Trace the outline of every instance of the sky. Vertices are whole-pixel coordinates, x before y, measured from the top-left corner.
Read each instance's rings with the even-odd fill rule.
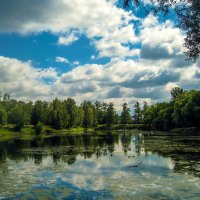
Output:
[[[27,101],[34,101],[38,99],[49,101],[57,97],[61,99],[72,97],[79,103],[84,100],[113,102],[118,109],[126,101],[130,106],[137,101],[152,103],[170,100],[170,91],[174,86],[179,86],[186,90],[191,89],[200,89],[200,59],[195,63],[185,60],[184,33],[176,25],[176,16],[172,14],[165,18],[161,16],[146,15],[141,8],[132,7],[125,10],[117,0],[42,0],[38,1],[26,0],[0,0],[0,90],[11,94],[12,98]],[[144,4],[148,5],[148,0],[144,0]]]

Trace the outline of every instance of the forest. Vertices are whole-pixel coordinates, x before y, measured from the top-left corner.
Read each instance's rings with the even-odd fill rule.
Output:
[[[116,112],[115,108],[113,103],[106,104],[108,103],[96,101],[94,104],[90,101],[84,101],[78,106],[74,99],[70,98],[63,100],[55,99],[51,102],[49,102],[38,100],[34,102],[25,102],[12,99],[8,93],[2,94],[0,96],[0,126],[5,128],[8,124],[12,124],[14,130],[19,132],[24,126],[32,125],[36,134],[40,134],[42,131],[44,126],[48,126],[58,130],[63,129],[67,129],[79,127],[89,128],[96,127],[100,125],[104,125],[111,128],[115,124],[127,125],[128,124],[135,124],[137,128],[152,130],[167,131],[175,128],[196,127],[200,127],[200,91],[196,90],[190,90],[184,91],[181,87],[176,87],[171,90],[171,98],[169,102],[165,102],[149,105],[145,102],[141,103],[138,100],[132,108],[133,112],[132,114],[126,102],[122,106],[122,110],[120,114]]]

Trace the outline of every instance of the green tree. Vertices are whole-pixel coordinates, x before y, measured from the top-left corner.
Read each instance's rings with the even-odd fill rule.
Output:
[[[18,105],[14,107],[9,114],[9,121],[14,124],[15,124],[14,130],[15,129],[17,131],[22,131],[20,130],[24,127],[26,120],[26,116],[21,106],[19,105]]]
[[[139,104],[138,100],[134,106],[134,119],[138,125],[139,123],[140,125],[142,118],[142,111],[140,107],[140,102]]]
[[[92,102],[86,101],[85,100],[82,104],[83,114],[84,112],[83,125],[86,129],[87,128],[95,126],[96,122],[95,115],[95,111],[94,113],[95,109],[94,106],[90,103]]]
[[[31,118],[32,124],[35,125],[39,122],[43,122],[41,123],[46,124],[47,120],[48,108],[48,103],[46,102],[44,102],[40,100],[39,100],[37,101],[36,101],[32,109],[32,113]]]
[[[67,111],[65,108],[65,104],[61,102],[57,97],[55,100],[54,99],[50,106],[50,111],[49,115],[50,119],[50,124],[53,128],[58,129],[62,129],[67,127],[68,125],[68,118],[69,120],[68,116]]]
[[[79,116],[79,114],[81,114],[79,109],[76,104],[75,100],[71,98],[66,99],[68,100],[64,100],[64,102],[65,108],[69,117],[68,122],[68,127],[70,128],[75,127],[79,124],[82,124],[82,122],[78,120],[82,120]]]
[[[42,122],[38,122],[35,127],[35,133],[36,135],[40,135],[43,131],[44,126]]]
[[[143,102],[142,116],[142,121],[145,125],[147,122],[148,115],[147,111],[148,109],[148,105],[146,101]]]
[[[173,117],[174,122],[176,126],[177,127],[183,127],[194,126],[199,127],[200,113],[200,91],[190,90],[192,91],[186,91],[180,95],[175,99]]]
[[[172,100],[173,99],[174,99],[178,97],[179,95],[183,93],[183,89],[179,87],[174,87],[170,92]]]
[[[116,116],[117,118],[116,112],[114,108],[114,104],[112,103],[110,103],[107,108],[106,119],[106,121],[107,125],[111,125],[116,123]]]
[[[101,103],[98,101],[96,101],[95,104],[95,109],[97,121],[98,124],[103,124],[105,120],[104,121],[106,110],[105,108],[103,111],[103,107],[102,103]]]
[[[120,117],[120,123],[124,125],[127,124],[129,124],[131,120],[130,110],[131,109],[127,107],[127,103],[125,103],[122,105],[123,109]]]
[[[3,99],[3,101],[10,101],[10,94],[9,93],[5,93]]]
[[[0,125],[6,125],[7,123],[7,113],[4,109],[0,107]]]
[[[81,127],[83,124],[84,116],[84,112],[82,108],[83,107],[78,107],[77,114],[76,122],[76,126]]]

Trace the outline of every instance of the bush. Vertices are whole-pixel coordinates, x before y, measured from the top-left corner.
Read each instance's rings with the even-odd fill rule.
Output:
[[[35,134],[38,135],[42,133],[43,131],[43,126],[44,128],[43,124],[44,123],[38,122],[35,127]]]
[[[0,125],[2,125],[2,126],[7,124],[7,114],[5,110],[0,108]]]
[[[14,126],[14,131],[21,132],[21,129],[25,126],[21,123],[17,124]]]

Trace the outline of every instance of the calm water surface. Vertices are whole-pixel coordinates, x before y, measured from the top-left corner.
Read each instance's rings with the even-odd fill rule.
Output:
[[[30,141],[24,141],[17,139],[0,143],[0,199],[83,199],[87,200],[94,199],[143,199],[147,200],[156,199],[200,199],[200,136],[196,135],[187,136],[165,133],[145,133],[133,131],[126,132],[105,133],[98,133],[94,135],[87,134],[74,136],[67,136],[63,137],[57,136],[45,139],[38,138]]]

